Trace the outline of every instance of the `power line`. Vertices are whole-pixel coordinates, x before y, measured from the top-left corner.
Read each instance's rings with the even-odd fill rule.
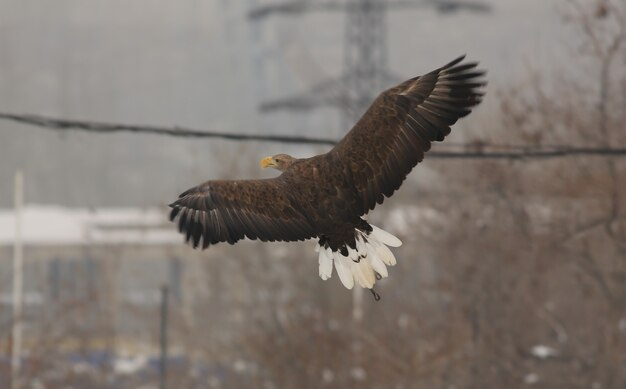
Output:
[[[157,135],[167,135],[177,137],[204,138],[218,138],[237,141],[252,140],[283,143],[311,144],[332,145],[337,144],[335,139],[312,138],[297,136],[265,135],[247,134],[227,133],[186,128],[178,126],[172,127],[137,125],[114,123],[60,119],[31,114],[16,114],[0,113],[0,119],[8,120],[48,129],[63,131],[79,130],[98,133],[130,132],[133,133],[145,133]]]
[[[299,136],[267,135],[216,132],[180,127],[167,127],[84,121],[53,118],[39,115],[27,114],[16,114],[0,113],[0,119],[17,122],[53,131],[80,131],[103,134],[119,132],[125,132],[187,138],[216,138],[235,141],[255,141],[334,146],[339,140],[325,138],[315,138]],[[617,157],[626,156],[626,147],[612,148],[578,147],[562,145],[538,146],[509,145],[469,144],[461,144],[455,143],[453,146],[466,149],[465,151],[429,151],[428,158],[456,159],[506,159],[511,160],[556,158],[572,156],[594,156]]]
[[[499,152],[495,151],[475,152],[457,152],[433,151],[428,153],[428,157],[442,158],[453,159],[451,158],[462,159],[508,159],[512,160],[535,159],[544,159],[574,156],[606,156],[610,157],[619,156],[626,156],[626,148],[587,148],[563,146],[556,149],[546,149],[538,148],[534,150],[528,149],[523,151],[511,152]]]

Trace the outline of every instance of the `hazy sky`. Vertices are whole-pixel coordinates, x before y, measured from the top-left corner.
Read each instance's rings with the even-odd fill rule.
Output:
[[[0,5],[0,111],[139,124],[178,125],[225,131],[291,133],[337,137],[345,132],[335,111],[327,109],[310,114],[275,114],[263,117],[255,109],[261,101],[299,93],[323,79],[340,75],[342,63],[343,14],[318,12],[298,17],[273,16],[255,25],[245,17],[252,1],[93,0],[88,2],[75,0],[3,0]],[[169,202],[178,192],[207,178],[259,175],[257,160],[264,155],[285,151],[300,154],[323,150],[265,143],[243,144],[211,140],[188,140],[132,135],[59,134],[0,120],[0,208],[12,205],[12,181],[15,169],[25,170],[27,203],[83,206],[132,205],[157,205]],[[560,17],[566,0],[492,0],[493,12],[485,15],[466,13],[444,15],[422,8],[388,11],[388,65],[392,72],[403,79],[428,71],[465,52],[489,71],[489,91],[505,88],[508,83],[527,74],[527,67],[555,67],[569,55],[567,30]],[[496,96],[493,92],[464,125],[470,126],[490,117]]]

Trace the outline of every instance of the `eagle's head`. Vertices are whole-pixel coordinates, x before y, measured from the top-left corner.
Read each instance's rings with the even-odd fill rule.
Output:
[[[277,155],[265,157],[260,162],[262,168],[272,167],[280,171],[284,171],[292,165],[297,159],[289,155],[285,154],[277,154]]]

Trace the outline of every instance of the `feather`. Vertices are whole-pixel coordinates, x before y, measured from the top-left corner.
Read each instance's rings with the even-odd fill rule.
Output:
[[[374,285],[376,278],[370,262],[364,260],[357,263],[353,261],[353,268],[352,270],[355,278],[361,287],[371,289]]]
[[[393,266],[397,264],[395,257],[388,247],[372,239],[369,243],[375,251],[377,257],[381,260],[388,266]]]
[[[354,285],[354,278],[351,271],[350,266],[351,261],[336,251],[332,252],[335,266],[338,275],[343,285],[348,289],[352,289]]]
[[[331,152],[341,161],[347,160],[351,169],[350,173],[354,180],[354,186],[359,194],[360,209],[366,212],[384,201],[384,194],[388,197],[400,186],[406,176],[429,149],[431,142],[443,140],[450,132],[450,125],[469,113],[472,107],[479,103],[483,94],[481,89],[485,84],[481,78],[485,73],[477,67],[477,63],[469,62],[463,63],[463,56],[421,77],[414,77],[382,93],[373,103],[353,128]]]
[[[372,225],[372,231],[370,232],[370,236],[380,242],[388,246],[395,247],[400,247],[402,244],[401,240],[396,237],[388,232],[383,230],[376,226]]]
[[[332,254],[325,249],[320,249],[318,258],[319,266],[319,275],[322,280],[326,280],[330,278],[332,274],[333,265]]]
[[[386,267],[384,262],[380,259],[377,253],[377,250],[368,243],[365,244],[367,251],[367,258],[371,263],[374,270],[384,278],[388,277],[388,271]]]

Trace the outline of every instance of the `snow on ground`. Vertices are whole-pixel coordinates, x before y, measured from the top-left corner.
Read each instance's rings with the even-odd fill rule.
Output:
[[[68,208],[56,206],[41,206],[33,205],[24,207],[22,221],[22,234],[23,242],[28,245],[36,244],[41,245],[116,243],[140,243],[144,244],[181,243],[181,238],[172,224],[167,221],[167,210],[156,208],[100,208],[96,209],[78,208]],[[14,209],[0,209],[0,245],[12,245],[15,239],[16,222]]]
[[[72,208],[57,206],[29,205],[23,209],[22,228],[23,242],[28,245],[84,245],[110,243],[164,244],[181,243],[182,238],[173,224],[168,221],[168,210],[156,207],[148,208]],[[428,238],[448,225],[448,220],[442,212],[430,207],[411,205],[403,205],[388,210],[382,225],[393,233],[403,235],[412,235],[416,232]],[[9,246],[14,243],[16,223],[14,209],[0,209],[0,246]],[[552,210],[547,206],[540,204],[530,204],[527,210],[532,219],[538,224],[546,225],[552,217]],[[485,207],[484,221],[480,217],[476,222],[478,227],[493,218],[494,209]],[[284,257],[288,251],[285,247],[277,246],[275,256]]]
[[[533,346],[531,349],[531,354],[536,357],[540,359],[545,359],[558,356],[559,354],[558,350],[555,349],[549,346],[548,346],[540,344]]]
[[[136,355],[138,356],[126,357],[117,357],[114,361],[113,367],[116,374],[132,374],[137,372],[147,367],[148,361],[148,357],[143,355]]]
[[[71,208],[56,206],[29,205],[23,209],[22,236],[25,245],[60,245],[69,244],[82,245],[104,243],[130,243],[153,244],[179,243],[183,240],[173,224],[168,221],[168,211],[161,208]],[[422,232],[428,234],[432,225],[443,226],[446,218],[439,211],[426,207],[404,206],[392,209],[384,223],[394,232],[408,233],[418,226],[428,225]],[[15,238],[15,213],[13,209],[0,209],[0,245],[13,245]],[[282,256],[286,255],[288,249],[279,247],[277,255]]]

